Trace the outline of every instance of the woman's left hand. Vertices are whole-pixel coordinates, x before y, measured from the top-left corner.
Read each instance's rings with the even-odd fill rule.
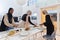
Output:
[[[34,25],[34,27],[37,27],[37,25]]]
[[[40,24],[41,27],[43,24]]]
[[[14,27],[18,27],[18,24],[14,24]]]

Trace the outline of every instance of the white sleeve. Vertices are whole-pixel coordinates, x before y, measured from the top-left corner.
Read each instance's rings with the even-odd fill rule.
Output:
[[[13,17],[12,19],[12,23],[15,24],[14,19]]]
[[[7,15],[5,15],[4,18],[4,24],[9,27],[13,27],[13,25],[9,23]]]

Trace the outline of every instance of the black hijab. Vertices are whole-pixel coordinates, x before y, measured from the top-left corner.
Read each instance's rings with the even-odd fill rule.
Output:
[[[53,24],[52,23],[50,16],[51,15],[46,15],[46,23],[51,24],[49,23]]]
[[[12,8],[11,7],[8,11],[7,16],[8,14],[8,19],[9,23],[12,23],[12,17],[13,17],[11,13],[9,12],[14,9]]]

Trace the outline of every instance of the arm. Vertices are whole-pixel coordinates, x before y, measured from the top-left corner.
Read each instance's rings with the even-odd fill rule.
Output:
[[[8,18],[6,14],[4,17],[4,21],[3,19],[5,25],[9,27],[13,27],[13,24],[11,24],[8,22]]]
[[[34,25],[36,25],[32,23],[30,19],[30,16],[28,20],[30,24]]]
[[[15,24],[14,19],[13,17],[12,20],[12,24]]]
[[[26,16],[26,23],[28,23],[28,16]]]
[[[45,22],[41,24],[40,25],[48,26],[47,25],[47,23]]]
[[[47,26],[47,23],[45,22],[42,24],[45,26]]]
[[[26,16],[25,28],[25,30],[28,30],[29,28],[28,16]]]
[[[12,18],[12,25],[13,23],[14,27],[18,27],[19,24],[15,24],[14,18]]]

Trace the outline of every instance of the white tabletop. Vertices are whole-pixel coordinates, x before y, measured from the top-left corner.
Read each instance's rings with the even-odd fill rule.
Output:
[[[21,32],[16,33],[16,35],[10,36],[7,37],[8,40],[22,40],[28,36],[32,35],[43,30],[42,28],[38,29],[37,28],[33,28],[27,32],[30,33],[26,36],[21,36],[20,34]],[[0,35],[1,39],[0,40],[5,40],[4,37],[5,39],[5,35],[6,37],[9,31],[4,31],[6,32],[2,32],[0,33],[1,37]],[[21,28],[14,28],[16,29],[12,29],[12,30],[16,30]]]

